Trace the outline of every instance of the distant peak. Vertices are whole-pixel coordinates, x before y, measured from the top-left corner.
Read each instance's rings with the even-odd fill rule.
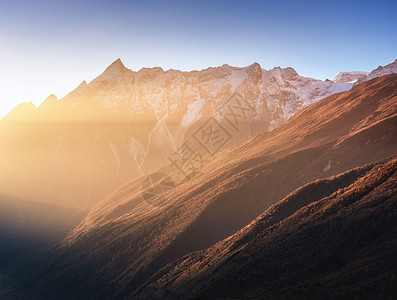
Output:
[[[116,59],[111,65],[119,65],[124,66],[124,65],[121,60],[120,58]]]
[[[112,64],[107,67],[103,73],[90,82],[90,85],[94,85],[99,82],[111,80],[115,80],[120,77],[123,77],[127,72],[132,70],[127,69],[119,58],[112,63]],[[84,88],[86,84],[84,80],[83,83],[74,91],[79,90],[81,90],[81,88]]]
[[[55,100],[56,102],[57,98],[55,94],[52,94],[48,96],[45,100],[46,101],[51,101]]]
[[[19,104],[13,109],[5,116],[4,115],[3,120],[12,121],[25,121],[30,120],[35,117],[36,107],[32,102],[24,102]]]
[[[248,67],[258,68],[257,67],[261,68],[260,64],[257,62],[255,62],[253,63]]]
[[[105,72],[110,71],[115,72],[113,71],[118,71],[127,70],[127,69],[122,62],[120,58],[118,58],[118,59],[114,61],[111,65],[109,65],[105,71]]]
[[[255,62],[253,63],[246,68],[249,70],[261,70],[261,67],[259,63]]]
[[[255,62],[254,63],[245,68],[247,73],[251,75],[252,77],[253,75],[255,76],[259,79],[262,75],[262,69],[259,63]]]
[[[47,108],[53,105],[54,104],[56,104],[58,100],[56,96],[53,94],[49,95],[38,107],[38,109],[42,110],[43,108]]]
[[[84,90],[84,88],[88,86],[87,82],[85,80],[81,82],[72,92],[73,93],[79,92],[83,90]]]
[[[353,83],[368,75],[368,72],[360,71],[353,71],[349,72],[338,72],[336,76],[334,77],[333,81],[337,83]]]
[[[21,107],[34,110],[36,109],[36,107],[33,103],[32,101],[28,102],[25,102],[21,103],[18,105],[16,106],[20,108],[21,108]]]
[[[295,69],[291,67],[289,67],[282,69],[283,71],[283,73],[286,79],[291,80],[295,80],[299,75],[295,70]]]
[[[145,67],[141,68],[138,72],[138,73],[147,72],[164,72],[164,70],[160,67]]]
[[[84,82],[83,80],[77,88],[78,89],[79,88],[83,88],[87,86],[88,85],[86,81],[84,79]]]
[[[276,76],[281,76],[288,80],[292,80],[296,79],[299,75],[295,70],[294,68],[290,67],[282,68],[279,66],[277,66],[270,70],[271,73]]]

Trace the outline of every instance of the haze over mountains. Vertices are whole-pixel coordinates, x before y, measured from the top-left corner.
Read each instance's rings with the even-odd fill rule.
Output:
[[[295,113],[306,106],[334,93],[350,89],[358,75],[347,73],[333,81],[323,81],[299,76],[292,68],[264,70],[256,63],[244,68],[238,68],[225,65],[200,71],[184,72],[173,70],[164,71],[160,68],[142,69],[137,72],[129,70],[118,59],[99,76],[88,84],[84,82],[60,101],[52,94],[36,109],[32,103],[21,104],[0,121],[0,138],[2,142],[0,158],[2,164],[0,190],[5,194],[13,197],[88,209],[121,184],[168,164],[169,158],[184,142],[192,137],[200,126],[210,118],[220,121],[230,137],[217,151],[243,142],[261,133],[269,131],[279,126]],[[225,122],[226,104],[235,93],[241,96],[240,105],[245,106],[244,117],[237,121],[238,125]],[[394,67],[386,66],[382,74],[395,71]]]
[[[98,77],[88,84],[84,82],[64,98],[59,100],[51,94],[37,109],[30,102],[17,107],[2,120],[3,134],[2,139],[8,145],[1,150],[7,175],[3,173],[2,190],[8,194],[25,198],[60,202],[65,201],[70,205],[90,207],[115,188],[131,179],[168,164],[168,159],[195,131],[199,123],[213,117],[219,120],[221,107],[237,91],[250,105],[251,112],[239,125],[238,130],[230,128],[232,138],[221,148],[226,148],[277,127],[300,109],[330,94],[348,89],[352,84],[344,84],[301,77],[291,68],[276,68],[270,71],[262,70],[257,63],[245,68],[237,68],[226,65],[201,71],[183,72],[174,70],[164,71],[160,68],[144,69],[134,72],[126,68],[120,60],[116,60]],[[23,195],[17,186],[29,182],[33,189],[25,188]],[[27,138],[33,140],[30,148],[21,146]],[[19,152],[17,157],[13,158],[16,148]],[[52,187],[39,186],[44,182]],[[64,170],[59,175],[58,169]],[[11,134],[9,128],[15,129]]]
[[[300,76],[291,68],[264,70],[256,63],[244,68],[238,68],[225,65],[200,71],[184,72],[173,70],[164,71],[160,68],[141,69],[137,72],[127,69],[119,58],[90,83],[82,82],[76,89],[60,100],[51,94],[37,109],[32,103],[24,103],[16,107],[0,121],[0,190],[2,195],[0,203],[8,227],[23,228],[27,219],[41,238],[64,232],[76,225],[76,216],[81,216],[116,188],[132,179],[169,164],[173,154],[196,133],[203,123],[212,118],[222,124],[228,139],[217,151],[243,142],[259,134],[274,129],[300,109],[328,95],[351,88],[352,83],[325,82]],[[244,114],[243,118],[235,119],[224,105],[236,100],[241,107],[234,114]],[[200,152],[209,152],[193,139],[193,147]],[[229,113],[229,120],[239,122],[231,125],[223,116]],[[13,199],[18,199],[27,205],[17,205]],[[51,212],[43,216],[41,211]],[[230,99],[234,95],[238,95],[237,99]],[[29,207],[37,207],[33,212]],[[63,211],[71,211],[66,216]]]
[[[372,285],[379,287],[379,276],[385,276],[386,294],[389,295],[395,269],[391,262],[395,249],[392,237],[395,230],[395,159],[386,159],[397,152],[397,73],[369,80],[347,91],[329,96],[300,111],[276,129],[259,135],[245,143],[213,154],[210,160],[193,178],[176,186],[171,197],[166,193],[155,194],[152,201],[142,201],[142,178],[136,179],[119,188],[97,205],[88,215],[44,261],[31,265],[27,277],[30,283],[26,293],[33,298],[38,291],[41,296],[69,299],[75,297],[96,298],[169,298],[236,297],[249,298],[261,294],[282,297],[295,290],[295,286],[308,295],[322,289],[323,279],[340,287],[344,284],[352,266],[342,261],[333,269],[334,259],[344,258],[357,267],[352,274],[368,265],[361,261],[368,259],[375,262],[374,270],[367,276],[357,274],[357,280],[351,283],[353,296],[362,295],[361,281],[376,279]],[[376,232],[365,229],[375,239],[377,232],[384,232],[379,248],[372,244],[372,240],[361,240],[351,246],[348,242],[368,220]],[[344,228],[353,228],[340,239],[338,233]],[[174,172],[172,177],[176,183],[181,174]],[[378,248],[384,255],[370,255]],[[272,280],[266,280],[273,272],[278,275]],[[290,253],[290,247],[297,249],[296,254]],[[348,295],[341,289],[336,295]],[[302,277],[309,281],[302,282],[296,280]],[[376,269],[376,261],[383,262]],[[308,237],[309,243],[301,243]]]
[[[378,218],[386,206],[392,210],[383,223],[373,223],[386,234],[379,255],[363,257],[361,253],[376,249],[367,242],[343,253],[344,257],[353,256],[358,268],[364,268],[362,259],[381,261],[383,267],[364,277],[352,271],[360,279],[350,284],[359,296],[362,284],[370,290],[382,280],[388,296],[394,270],[387,267],[390,257],[387,250],[394,242],[389,236],[394,230],[394,174],[397,145],[397,61],[370,72],[339,72],[333,81],[323,81],[300,76],[291,68],[264,70],[257,63],[241,68],[225,65],[200,71],[185,72],[155,68],[131,71],[118,59],[90,83],[84,82],[61,100],[52,94],[37,108],[31,103],[21,104],[0,120],[0,256],[6,259],[0,263],[0,280],[2,269],[12,267],[20,258],[60,241],[59,245],[34,262],[30,258],[14,276],[13,286],[28,298],[66,299],[77,298],[209,298],[238,295],[244,299],[262,294],[281,298],[297,288],[303,293],[319,292],[328,275],[337,286],[347,284],[343,267],[331,271],[326,260],[340,252],[338,242],[326,256],[313,246],[313,254],[325,268],[324,273],[295,273],[283,280],[268,281],[267,288],[261,287],[266,274],[254,266],[258,263],[245,258],[277,261],[286,266],[303,255],[299,252],[289,260],[277,253],[293,244],[303,247],[297,240],[286,238],[291,233],[306,236],[310,231],[298,230],[299,225],[292,216],[315,206],[319,215],[330,205],[337,205],[340,210],[322,214],[331,229],[342,230],[334,221],[334,214],[344,214],[341,223],[356,226],[366,218]],[[285,235],[286,243],[275,243],[274,251],[263,257],[255,250],[269,247],[268,241]],[[239,284],[239,292],[233,293],[236,273],[249,273]],[[347,191],[361,189],[370,196],[366,201]],[[323,232],[312,236],[309,244],[318,242],[324,247]],[[311,229],[319,225],[311,215],[304,214]],[[363,216],[360,206],[380,206]],[[346,207],[347,199],[353,199],[358,208]],[[284,276],[277,265],[269,265],[280,277]],[[349,221],[347,216],[356,214],[364,218]],[[274,235],[266,233],[271,226],[276,226]],[[250,280],[252,274],[258,274],[260,281]],[[296,278],[307,278],[302,287]],[[310,276],[317,276],[314,289]],[[284,219],[292,225],[283,228]],[[252,291],[249,281],[258,285]],[[337,295],[349,295],[339,289]],[[350,236],[360,234],[352,229]],[[307,264],[306,269],[318,267]]]
[[[2,1],[0,12],[0,81],[2,85],[0,92],[0,300],[97,300],[366,299],[397,300],[397,63],[395,38],[397,1],[327,1],[148,1],[102,0],[36,1]]]

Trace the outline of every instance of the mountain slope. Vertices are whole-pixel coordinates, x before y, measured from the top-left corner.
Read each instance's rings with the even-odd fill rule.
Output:
[[[397,250],[397,157],[388,160],[349,171],[340,175],[308,184],[295,191],[269,209],[249,225],[232,236],[208,249],[190,254],[167,266],[150,279],[132,298],[155,299],[194,299],[235,298],[241,299],[264,298],[322,298],[389,297],[397,295],[396,281],[397,269],[395,262]]]
[[[264,211],[294,190],[307,183],[320,178],[325,178],[397,153],[397,75],[389,75],[368,81],[346,92],[330,96],[312,105],[295,115],[277,129],[259,136],[242,145],[215,154],[207,164],[192,178],[177,185],[170,195],[166,193],[157,194],[149,201],[142,199],[142,177],[121,187],[96,206],[83,221],[54,253],[55,257],[48,268],[41,266],[42,273],[37,276],[41,285],[50,286],[52,290],[67,297],[81,296],[94,298],[104,296],[118,298],[131,294],[152,275],[165,265],[189,253],[210,247],[247,225]],[[181,175],[173,172],[172,177],[175,183],[179,183]]]

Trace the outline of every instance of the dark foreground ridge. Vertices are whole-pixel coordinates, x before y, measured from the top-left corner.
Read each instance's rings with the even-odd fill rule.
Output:
[[[372,298],[385,299],[397,295],[397,157],[385,161],[355,169],[334,177],[313,182],[295,191],[269,209],[249,225],[229,238],[208,249],[188,255],[162,269],[154,276],[131,298],[152,299],[212,299],[231,298],[246,299],[261,298],[265,299],[306,298]],[[343,186],[350,180],[355,180],[351,185]]]

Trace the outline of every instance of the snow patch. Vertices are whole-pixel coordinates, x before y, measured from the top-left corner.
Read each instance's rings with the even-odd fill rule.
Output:
[[[331,159],[325,167],[323,171],[324,172],[328,172],[326,171],[330,170],[331,166]]]
[[[232,86],[231,91],[233,92],[247,79],[249,74],[247,72],[246,68],[239,70],[233,70],[229,80]]]
[[[189,104],[188,105],[188,110],[186,114],[183,117],[181,122],[182,126],[186,127],[188,126],[199,119],[201,116],[201,110],[203,107],[205,103],[206,102],[202,99],[199,99]]]

